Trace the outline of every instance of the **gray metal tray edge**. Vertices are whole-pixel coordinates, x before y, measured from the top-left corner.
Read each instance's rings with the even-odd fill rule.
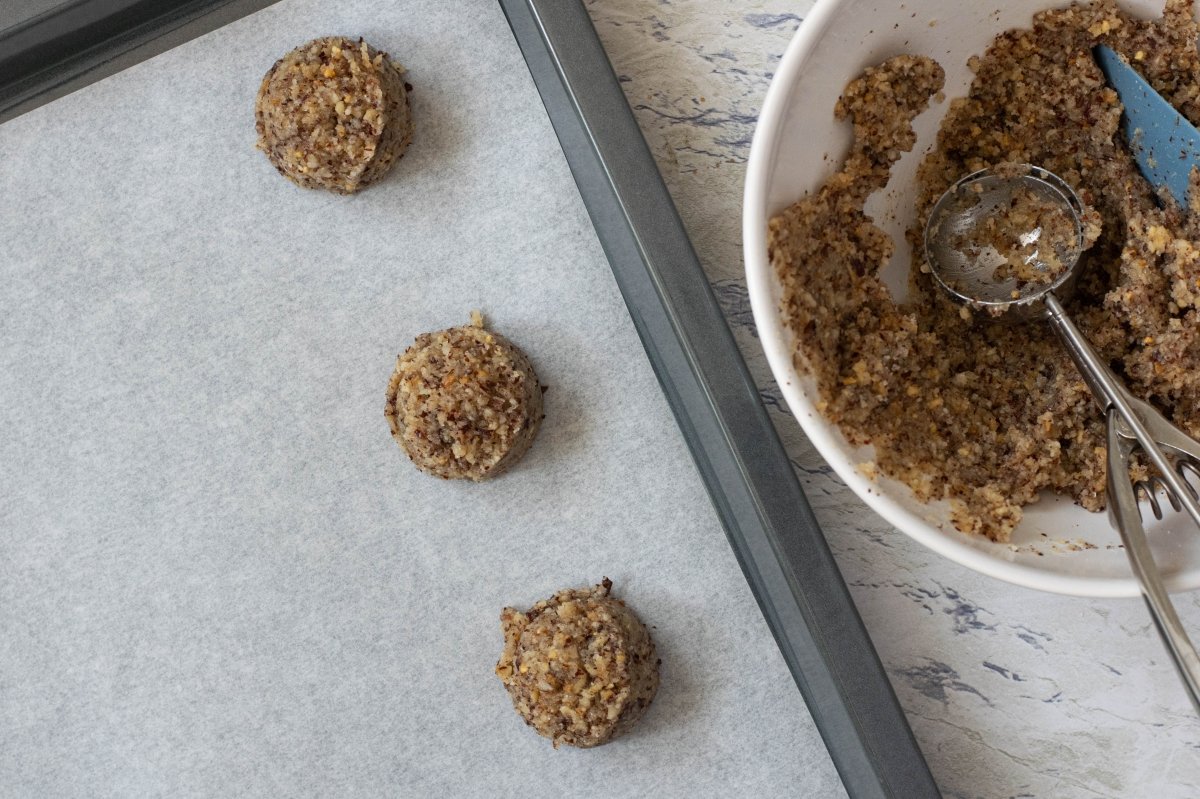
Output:
[[[851,797],[930,797],[940,795],[761,400],[587,12],[580,0],[500,0],[539,90],[645,348],[728,535],[730,543]]]

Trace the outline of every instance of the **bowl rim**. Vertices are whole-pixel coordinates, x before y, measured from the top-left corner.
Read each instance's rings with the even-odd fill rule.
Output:
[[[800,389],[798,372],[782,329],[784,325],[772,296],[774,278],[767,255],[768,187],[778,150],[783,121],[789,108],[791,89],[833,21],[844,0],[818,0],[790,40],[770,82],[752,138],[744,185],[743,208],[743,250],[749,300],[760,344],[790,410],[817,451],[859,498],[891,525],[934,552],[974,571],[1020,586],[1060,594],[1097,598],[1130,598],[1142,595],[1134,576],[1115,578],[1055,573],[994,557],[968,543],[965,535],[958,541],[884,494],[838,451],[833,425],[825,420]],[[1163,577],[1169,591],[1192,590],[1200,586],[1200,570],[1189,570]]]

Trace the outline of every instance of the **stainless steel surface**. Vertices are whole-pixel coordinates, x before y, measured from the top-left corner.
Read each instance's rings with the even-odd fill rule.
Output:
[[[1163,485],[1173,506],[1181,506],[1200,527],[1200,507],[1192,489],[1183,479],[1178,463],[1200,464],[1200,444],[1167,420],[1150,405],[1131,396],[1116,375],[1101,361],[1083,335],[1071,321],[1057,298],[1051,292],[1044,299],[1048,320],[1087,382],[1097,402],[1105,412],[1108,426],[1107,482],[1110,515],[1121,536],[1129,560],[1155,624],[1196,710],[1200,714],[1200,657],[1182,625],[1165,588],[1145,535],[1137,499],[1137,489],[1129,477],[1131,455],[1139,450],[1157,471],[1156,481]],[[1168,448],[1178,461],[1172,464],[1162,447]]]
[[[943,291],[956,302],[1013,323],[1044,314],[1040,300],[1050,292],[1068,293],[1075,277],[1075,267],[1083,249],[1082,204],[1069,185],[1055,174],[1034,165],[1022,164],[1002,176],[986,168],[965,176],[947,190],[932,209],[925,230],[925,251],[935,280]],[[1019,282],[1016,277],[996,280],[994,272],[1005,259],[990,245],[963,250],[963,242],[971,242],[971,232],[998,208],[1010,203],[1016,189],[1025,187],[1050,206],[1058,206],[1073,219],[1075,231],[1074,245],[1067,251],[1056,253],[1066,268],[1058,278],[1047,283]],[[1043,231],[1036,229],[1018,232],[1024,242],[1036,244]]]
[[[1200,714],[1200,657],[1184,629],[1170,600],[1146,538],[1137,499],[1138,490],[1129,477],[1131,454],[1139,451],[1157,471],[1155,482],[1164,487],[1172,506],[1181,507],[1200,527],[1200,507],[1194,491],[1183,478],[1182,470],[1200,468],[1200,444],[1170,422],[1146,402],[1130,395],[1119,379],[1098,356],[1067,314],[1052,292],[1044,300],[1048,320],[1087,382],[1095,399],[1105,413],[1108,427],[1107,482],[1110,515],[1121,536],[1133,571],[1138,580],[1151,615],[1196,710]],[[1160,510],[1155,501],[1151,507],[1157,514]],[[1173,464],[1164,448],[1176,459]]]
[[[1200,660],[1170,600],[1151,552],[1141,521],[1135,487],[1127,478],[1129,459],[1136,447],[1136,441],[1121,434],[1121,414],[1114,406],[1107,411],[1108,431],[1108,489],[1111,514],[1120,533],[1132,568],[1142,588],[1144,598],[1158,632],[1164,642],[1194,707],[1200,712]]]

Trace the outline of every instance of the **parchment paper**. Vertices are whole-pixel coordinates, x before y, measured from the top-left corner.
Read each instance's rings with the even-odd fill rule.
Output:
[[[330,3],[298,0],[277,5],[0,126],[0,795],[11,796],[579,796],[840,795],[840,784],[737,567],[649,368],[501,11],[489,0]],[[556,751],[520,722],[492,669],[501,649],[498,611],[606,577],[650,626],[663,659],[662,691],[641,725],[629,737],[595,751]],[[386,181],[351,199],[302,190],[283,180],[254,148],[252,101],[262,75],[278,56],[309,38],[336,33],[364,37],[408,66],[417,128],[413,146]],[[513,473],[483,485],[443,482],[416,472],[390,437],[382,408],[395,357],[420,332],[466,322],[472,307],[527,351],[548,390],[546,423],[531,453]]]

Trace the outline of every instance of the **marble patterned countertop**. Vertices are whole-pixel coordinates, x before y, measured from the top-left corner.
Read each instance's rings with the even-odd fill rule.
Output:
[[[778,60],[812,3],[808,0],[737,2],[731,0],[587,0],[593,19],[753,373],[942,791],[955,799],[999,799],[1003,797],[1194,797],[1200,794],[1200,727],[1141,602],[1134,600],[1088,600],[1044,594],[987,578],[934,555],[879,519],[836,477],[804,437],[775,386],[757,342],[744,281],[740,232],[741,196],[746,162],[758,111]],[[1200,630],[1200,602],[1195,594],[1175,600],[1186,625]]]

